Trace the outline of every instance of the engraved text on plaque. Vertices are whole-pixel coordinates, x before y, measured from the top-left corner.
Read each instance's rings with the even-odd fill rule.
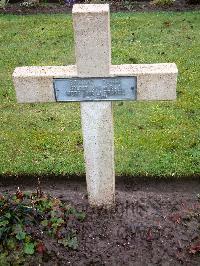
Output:
[[[73,101],[102,101],[109,100],[107,101],[124,100],[136,100],[136,77],[113,77],[109,78],[64,78],[54,79],[54,85],[55,95],[56,101],[60,102]]]

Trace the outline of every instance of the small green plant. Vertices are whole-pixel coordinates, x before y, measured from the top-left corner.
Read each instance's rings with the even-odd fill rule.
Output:
[[[9,1],[10,0],[0,0],[0,8],[5,8]]]
[[[8,263],[8,266],[14,262],[21,263],[26,260],[26,256],[38,253],[41,255],[47,254],[47,249],[43,239],[47,237],[54,239],[57,244],[60,244],[67,248],[77,249],[78,245],[77,233],[73,226],[84,219],[86,215],[82,212],[78,212],[75,208],[57,199],[45,194],[38,188],[36,193],[24,193],[18,188],[17,192],[13,194],[5,193],[7,194],[0,194],[0,266],[1,262]]]
[[[134,2],[136,1],[126,0],[122,0],[121,2],[122,6],[128,9],[128,11],[132,11],[130,10],[134,9],[136,3]]]
[[[163,6],[169,6],[174,5],[172,4],[176,1],[174,0],[153,0],[152,3],[154,5],[162,7]]]

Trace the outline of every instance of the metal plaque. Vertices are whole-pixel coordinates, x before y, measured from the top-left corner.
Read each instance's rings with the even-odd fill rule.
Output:
[[[136,89],[137,81],[136,77],[111,77],[107,78],[59,78],[53,80],[54,84],[55,95],[56,101],[61,102],[67,102],[67,101],[71,102],[76,101],[80,102],[87,101],[109,101],[136,100]]]

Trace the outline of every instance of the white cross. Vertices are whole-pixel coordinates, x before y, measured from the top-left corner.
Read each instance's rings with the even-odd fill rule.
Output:
[[[56,102],[53,84],[53,79],[78,77],[83,78],[126,76],[133,76],[137,77],[137,100],[176,100],[177,67],[174,63],[164,64],[139,64],[111,65],[111,49],[109,5],[105,4],[78,4],[73,6],[73,21],[75,41],[76,61],[76,65],[63,66],[29,67],[20,67],[16,68],[13,74],[13,79],[17,96],[18,103],[47,102]],[[113,134],[112,101],[100,101],[96,102],[81,102],[81,111],[82,127],[84,146],[84,154],[86,166],[86,174],[88,195],[90,204],[96,206],[108,206],[114,204],[115,197],[114,149]]]

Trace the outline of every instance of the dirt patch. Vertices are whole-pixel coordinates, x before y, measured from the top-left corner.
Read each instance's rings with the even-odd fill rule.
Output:
[[[59,245],[51,247],[51,256],[45,258],[44,265],[200,265],[199,249],[200,233],[199,224],[200,226],[200,204],[198,200],[198,194],[200,191],[200,184],[199,180],[186,181],[148,180],[132,179],[118,178],[116,184],[116,204],[112,209],[108,210],[91,208],[87,201],[86,184],[83,178],[79,179],[57,178],[44,178],[42,181],[42,189],[53,196],[72,204],[78,209],[86,212],[86,219],[77,225],[79,246],[77,251],[66,249]],[[29,191],[35,189],[37,183],[36,179],[28,178],[12,180],[8,178],[0,180],[1,185],[0,192],[7,191],[14,192],[20,184],[21,190]],[[26,265],[35,265],[37,258],[32,258]],[[49,242],[50,247],[50,239],[43,240]]]
[[[114,1],[110,2],[110,6],[111,12],[133,12],[137,11],[141,12],[148,11],[180,11],[199,10],[200,8],[200,3],[195,5],[189,5],[186,0],[177,0],[170,6],[164,6],[162,7],[154,5],[149,1]],[[4,9],[0,7],[0,13],[7,14],[25,15],[30,14],[37,14],[42,13],[46,14],[61,13],[71,13],[72,11],[72,6],[66,5],[68,4],[63,5],[56,3],[49,3],[43,4],[42,2],[39,6],[33,7],[23,7],[18,3],[12,3],[7,5]]]

